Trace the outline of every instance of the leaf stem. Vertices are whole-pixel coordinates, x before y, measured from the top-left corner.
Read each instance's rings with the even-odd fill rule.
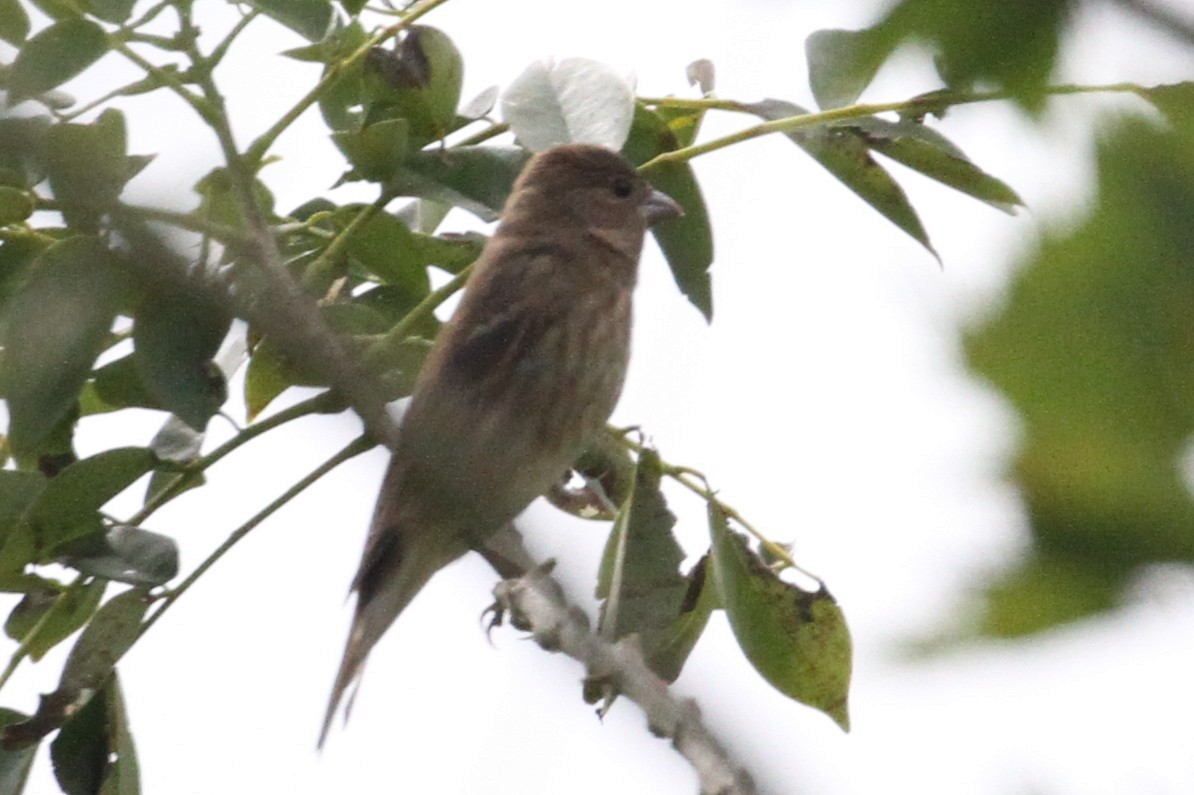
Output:
[[[362,208],[351,220],[330,242],[319,256],[306,267],[301,282],[303,289],[309,289],[325,280],[331,268],[335,267],[338,257],[356,232],[381,211],[394,198],[393,194],[383,188],[377,199],[372,203]]]
[[[945,90],[920,95],[907,100],[895,102],[862,104],[809,113],[767,121],[706,142],[662,153],[639,167],[639,171],[646,171],[670,163],[683,163],[703,155],[755,138],[775,133],[790,133],[814,127],[825,126],[887,112],[895,112],[907,115],[941,114],[950,106],[1007,99],[1011,95],[1001,91],[977,92],[956,92]],[[646,104],[678,108],[727,110],[746,113],[754,113],[751,104],[708,98],[690,99],[670,98],[639,98]],[[1049,87],[1045,93],[1052,95],[1065,95],[1089,93],[1133,93],[1139,95],[1144,89],[1130,82],[1090,86],[1066,84]]]
[[[429,294],[412,309],[384,335],[366,348],[362,357],[363,363],[367,370],[375,371],[382,368],[399,346],[411,335],[411,331],[417,323],[429,316],[442,304],[465,285],[476,263],[471,263],[454,276],[451,280]]]
[[[704,499],[708,503],[715,504],[724,515],[739,525],[758,540],[761,546],[767,550],[772,556],[783,563],[785,568],[790,568],[822,584],[823,579],[796,563],[787,549],[767,537],[734,508],[717,497],[716,492],[710,487],[707,477],[700,471],[691,467],[671,464],[660,459],[661,472]],[[619,429],[610,428],[610,432],[621,440],[623,444],[639,455],[643,451],[644,445],[631,439]]]

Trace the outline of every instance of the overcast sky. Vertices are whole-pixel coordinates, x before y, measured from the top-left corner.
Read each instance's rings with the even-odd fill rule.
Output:
[[[904,181],[944,262],[944,268],[782,138],[759,140],[696,161],[713,222],[715,322],[710,326],[679,295],[654,247],[644,256],[631,374],[614,422],[641,425],[667,460],[703,469],[724,499],[777,539],[794,541],[797,560],[825,578],[850,620],[856,651],[851,734],[769,688],[742,659],[722,615],[715,616],[676,688],[699,699],[708,719],[771,793],[865,794],[1194,792],[1187,716],[1194,712],[1194,577],[1175,571],[1141,584],[1136,605],[1023,643],[982,644],[924,662],[906,659],[904,645],[955,619],[983,575],[1011,562],[1027,542],[1024,511],[1001,474],[1018,436],[1015,417],[999,397],[963,372],[956,333],[992,309],[1018,252],[1029,250],[1039,225],[1079,217],[1090,190],[1094,117],[1102,108],[1139,108],[1121,98],[1056,99],[1038,128],[1012,109],[989,104],[955,109],[940,128],[983,167],[1012,184],[1031,208],[1014,219],[909,174]],[[349,727],[335,730],[321,756],[314,743],[351,614],[346,597],[386,457],[376,450],[343,466],[260,528],[188,593],[120,665],[146,793],[250,792],[605,793],[636,795],[694,792],[693,775],[665,743],[650,736],[637,709],[623,700],[601,723],[579,696],[579,665],[544,653],[508,627],[487,640],[480,621],[495,577],[470,558],[439,575],[375,649]],[[873,22],[877,4],[862,2],[556,2],[455,0],[423,20],[448,31],[466,57],[465,95],[508,84],[536,57],[586,56],[636,74],[642,94],[687,93],[683,67],[701,56],[717,63],[719,95],[748,101],[772,95],[810,106],[802,42],[812,30]],[[360,425],[348,415],[307,422],[255,442],[209,472],[210,485],[155,515],[147,527],[178,538],[187,571],[236,526],[355,435]],[[160,155],[125,195],[137,201],[192,207],[190,187],[215,162],[215,142],[180,103],[165,95],[128,101],[131,152]],[[300,41],[264,19],[251,26],[220,75],[243,145],[309,89],[318,70],[273,57]],[[1192,75],[1189,56],[1110,11],[1081,17],[1061,77],[1079,82],[1172,82]],[[316,113],[309,113],[278,142],[281,159],[262,174],[285,210],[331,186],[343,168]],[[589,600],[605,530],[535,505],[524,521],[537,555],[558,558],[562,575],[582,603]],[[938,86],[924,56],[907,54],[863,98],[894,101]],[[62,650],[38,666],[24,666],[7,688],[4,704],[29,711],[55,685]],[[83,454],[152,437],[161,417],[97,424],[79,441]],[[702,503],[678,490],[669,494],[682,540],[694,556],[706,545]],[[88,99],[130,70],[112,54],[67,90]],[[225,3],[197,2],[205,26],[215,34],[229,23]],[[29,792],[55,791],[44,749]],[[711,115],[705,135],[730,131],[745,120]],[[476,223],[453,214],[455,229]]]

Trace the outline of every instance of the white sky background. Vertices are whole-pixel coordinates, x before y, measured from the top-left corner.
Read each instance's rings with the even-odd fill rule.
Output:
[[[946,267],[843,188],[784,138],[758,140],[696,160],[715,231],[714,324],[708,327],[676,291],[654,246],[644,256],[632,369],[615,422],[641,424],[667,460],[704,469],[724,498],[778,540],[795,540],[797,559],[825,578],[851,622],[856,650],[851,733],[771,690],[742,659],[722,615],[716,615],[678,683],[756,775],[763,791],[779,793],[1158,793],[1194,792],[1187,717],[1194,711],[1194,577],[1183,571],[1142,584],[1138,605],[1023,643],[984,644],[923,663],[901,658],[900,645],[954,617],[984,573],[1009,562],[1026,543],[1024,512],[1000,472],[1017,439],[1014,414],[962,371],[956,329],[979,319],[1043,221],[1078,217],[1090,187],[1093,112],[1126,101],[1078,97],[1054,100],[1041,129],[1004,105],[975,105],[954,110],[940,128],[984,167],[1018,189],[1031,209],[1015,219],[898,169]],[[695,792],[694,777],[665,743],[650,736],[636,707],[621,700],[602,724],[579,698],[579,665],[544,653],[509,628],[496,630],[489,646],[479,620],[495,578],[482,563],[466,559],[438,576],[374,651],[350,726],[335,730],[322,756],[313,747],[351,614],[346,598],[385,460],[377,450],[342,467],[257,530],[187,594],[120,665],[147,793],[271,792],[606,793],[637,795]],[[636,74],[643,94],[688,93],[683,67],[700,56],[715,60],[720,96],[748,100],[774,95],[812,106],[803,59],[803,38],[820,27],[858,27],[873,21],[877,5],[860,2],[560,2],[454,0],[424,20],[449,32],[466,57],[465,96],[509,82],[538,56],[587,56]],[[147,527],[178,537],[188,572],[235,527],[358,432],[356,420],[343,416],[302,423],[254,442],[209,472],[210,485],[155,515]],[[215,142],[184,106],[164,94],[129,101],[131,152],[160,154],[125,197],[189,209],[192,183],[215,163]],[[240,41],[220,75],[243,146],[312,86],[317,69],[273,57],[299,39],[262,19]],[[1108,11],[1082,17],[1062,77],[1083,82],[1172,82],[1194,76],[1190,60],[1164,39]],[[343,167],[316,112],[310,112],[278,142],[283,160],[262,173],[284,211],[331,185]],[[525,520],[536,554],[556,557],[574,595],[588,600],[605,530],[535,505]],[[897,100],[938,86],[923,57],[885,71],[863,99]],[[56,681],[64,649],[39,666],[24,666],[7,688],[4,704],[29,711]],[[698,555],[706,544],[702,503],[679,491],[670,494],[686,548]],[[67,90],[88,99],[130,69],[113,54]],[[130,442],[128,422],[93,429],[80,440],[83,454]],[[230,10],[221,2],[198,2],[204,25],[222,31]],[[44,749],[28,791],[56,792]],[[722,134],[749,121],[711,114],[704,135]],[[161,418],[137,421],[134,441],[147,443]]]

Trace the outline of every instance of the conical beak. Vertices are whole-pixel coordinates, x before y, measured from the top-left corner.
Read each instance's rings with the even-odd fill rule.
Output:
[[[644,201],[640,207],[640,212],[648,227],[657,223],[674,218],[683,217],[684,211],[680,204],[666,194],[658,190],[653,190]]]

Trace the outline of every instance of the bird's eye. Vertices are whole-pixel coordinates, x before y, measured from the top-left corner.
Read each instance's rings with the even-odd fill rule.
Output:
[[[623,178],[616,178],[612,185],[612,190],[615,195],[620,198],[625,198],[630,196],[633,191],[633,184],[629,179]]]

